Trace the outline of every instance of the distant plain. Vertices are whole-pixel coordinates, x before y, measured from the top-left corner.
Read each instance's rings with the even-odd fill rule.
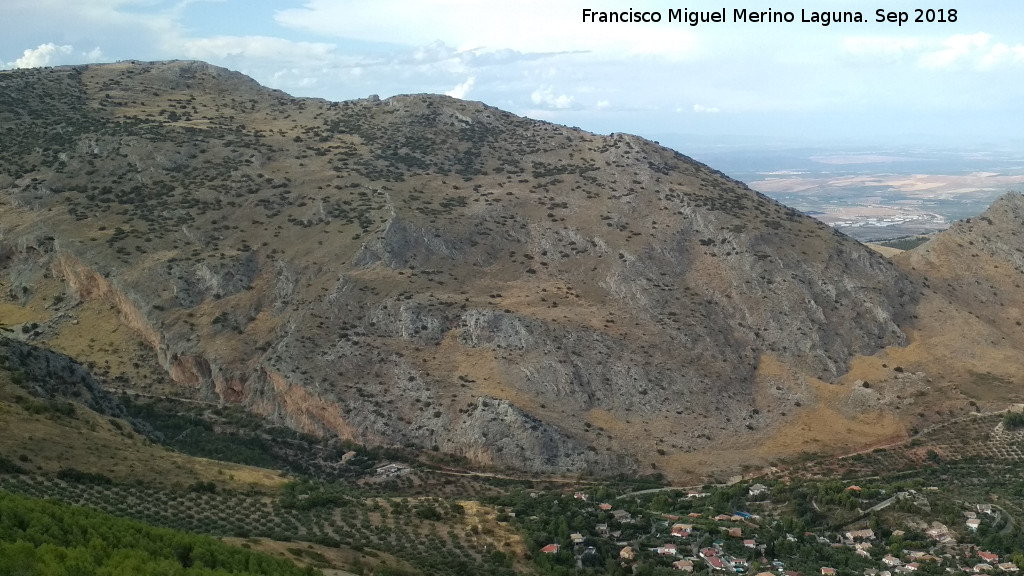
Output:
[[[944,230],[954,221],[979,215],[995,198],[1008,191],[1024,191],[1024,155],[1018,147],[1004,145],[986,149],[932,149],[925,146],[876,149],[865,147],[842,146],[822,147],[753,144],[716,145],[701,143],[689,148],[682,143],[664,142],[671,147],[680,146],[696,159],[715,167],[770,197],[816,218],[861,241],[878,241]]]

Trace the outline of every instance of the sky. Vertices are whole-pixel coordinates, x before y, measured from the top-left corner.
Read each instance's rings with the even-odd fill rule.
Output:
[[[760,5],[737,0],[673,2],[630,0],[132,0],[4,0],[0,22],[0,69],[133,60],[201,60],[245,73],[261,83],[295,95],[337,100],[408,93],[438,93],[486,103],[518,114],[602,133],[625,132],[665,140],[685,153],[687,144],[749,143],[852,144],[871,147],[926,145],[941,147],[1005,146],[1024,142],[1024,2],[1014,0],[852,0],[774,0]],[[583,8],[599,11],[658,11],[663,19],[657,23],[584,23]],[[726,21],[691,25],[667,20],[671,9],[726,12]],[[861,12],[866,22],[821,24],[800,21],[819,10]],[[733,22],[735,10],[793,12],[794,22]],[[913,22],[917,9],[956,10],[956,22]],[[875,22],[877,10],[908,13],[911,22]]]

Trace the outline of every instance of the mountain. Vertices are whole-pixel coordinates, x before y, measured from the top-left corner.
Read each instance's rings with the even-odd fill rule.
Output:
[[[105,377],[108,387],[236,404],[296,430],[377,445],[407,446],[465,458],[475,464],[546,473],[666,472],[672,476],[758,464],[809,450],[839,450],[906,433],[901,392],[924,386],[927,375],[890,374],[891,388],[848,385],[871,358],[910,346],[922,303],[935,295],[909,255],[905,267],[687,157],[633,135],[601,135],[520,117],[480,104],[431,94],[340,102],[294,98],[233,72],[198,62],[124,63],[0,72],[0,273],[5,290],[0,318],[23,337],[71,354]]]
[[[1022,283],[1024,279],[1024,194],[1012,193],[1003,196],[995,202],[980,216],[959,221],[915,250],[903,253],[899,259],[904,268],[909,268],[931,283],[932,287],[946,298],[964,308],[975,310],[980,319],[994,326],[1017,344],[1024,344],[1021,323],[1024,318]]]
[[[994,408],[1010,403],[1024,402],[1020,384],[1024,382],[1024,369],[1020,351],[1024,346],[1024,197],[1019,193],[1008,193],[997,200],[980,216],[957,222],[922,245],[897,256],[894,261],[922,286],[924,295],[918,307],[914,344],[908,348],[911,354],[927,355],[931,370],[958,394],[965,394],[975,401]]]

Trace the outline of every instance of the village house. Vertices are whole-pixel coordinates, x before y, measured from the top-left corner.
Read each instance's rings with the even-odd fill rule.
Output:
[[[588,494],[587,494],[583,492],[577,492],[574,494],[574,498],[579,500],[586,501],[588,500]]]
[[[756,483],[749,487],[748,492],[750,496],[755,496],[766,493],[768,491],[768,487],[760,483]]]
[[[665,556],[669,555],[674,556],[677,554],[677,548],[675,544],[670,543],[666,543],[659,547],[651,549],[657,554]]]
[[[926,531],[926,535],[930,538],[940,543],[945,543],[952,539],[946,526],[936,522],[932,524],[934,526]]]
[[[672,527],[671,535],[675,537],[684,538],[689,538],[692,530],[692,524],[688,524],[676,523]]]
[[[905,552],[909,558],[913,560],[919,560],[923,558],[928,555],[927,552],[918,550],[909,550]]]
[[[730,537],[737,538],[742,538],[743,534],[742,532],[742,528],[738,527],[733,528],[729,528],[727,532]]]
[[[686,559],[676,561],[672,564],[673,568],[680,571],[689,572],[693,573],[694,569],[693,562],[694,561]]]
[[[387,478],[407,473],[411,470],[409,467],[394,463],[390,463],[377,468],[374,473],[378,476]]]
[[[835,568],[831,567],[821,567],[821,575],[824,576],[835,576],[837,572]]]
[[[986,563],[994,564],[999,562],[999,555],[991,552],[985,551],[978,551],[977,556]]]
[[[882,562],[888,566],[895,567],[893,566],[898,566],[902,565],[902,561],[898,558],[890,554],[888,554],[882,558]]]
[[[1000,571],[1007,572],[1018,572],[1019,570],[1018,566],[1012,562],[1007,562],[1005,563],[1001,563],[996,566]]]
[[[871,540],[875,538],[874,532],[869,527],[868,529],[856,530],[846,532],[846,537],[849,541],[853,542],[859,540]]]
[[[585,539],[581,533],[573,533],[569,536],[573,544],[583,544]]]
[[[598,505],[598,508],[603,511],[608,511],[612,509],[612,505],[609,503],[602,503]]]
[[[626,546],[620,550],[619,555],[620,559],[631,561],[635,559],[635,550],[630,546]]]
[[[613,510],[611,513],[614,519],[621,523],[627,523],[633,521],[630,513],[624,510]]]
[[[608,525],[604,523],[600,523],[595,525],[595,529],[600,536],[607,537],[609,534],[609,530]]]
[[[353,458],[357,456],[357,453],[354,451],[349,451],[344,454],[343,453],[342,460],[341,458],[342,463],[346,463]]]
[[[744,539],[743,544],[746,548],[750,548],[753,549],[757,547],[757,544],[755,539]]]
[[[560,551],[560,545],[556,543],[551,544],[547,545],[540,549],[540,552],[546,554],[554,554]]]
[[[984,563],[978,563],[972,567],[972,571],[977,573],[984,572],[990,572],[994,569],[990,564]]]
[[[727,569],[725,564],[721,558],[715,557],[714,556],[706,558],[706,561],[710,567],[714,570],[723,571]]]
[[[981,522],[978,518],[969,518],[966,522],[967,528],[971,531],[977,531],[980,526]]]

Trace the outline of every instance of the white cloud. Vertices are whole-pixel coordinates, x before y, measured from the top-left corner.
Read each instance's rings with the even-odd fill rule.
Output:
[[[446,95],[452,97],[460,99],[464,99],[472,87],[475,81],[475,78],[471,76],[464,82],[456,86],[452,89],[446,92]]]
[[[882,64],[897,64],[905,61],[914,62],[923,69],[937,71],[960,68],[972,68],[983,71],[991,70],[1000,66],[1024,61],[1024,44],[1010,45],[1003,43],[992,43],[992,35],[981,32],[972,34],[959,34],[943,38],[849,37],[842,39],[842,54],[849,60],[875,65]]]
[[[697,113],[718,113],[720,110],[716,107],[710,107],[704,106],[700,104],[693,104],[693,111]]]
[[[937,69],[948,68],[972,56],[983,55],[983,50],[991,38],[989,34],[979,32],[975,34],[959,34],[951,36],[944,41],[941,49],[929,52],[922,55],[919,61],[924,68]]]
[[[565,94],[556,95],[551,87],[540,87],[533,91],[530,97],[531,101],[534,105],[543,106],[549,109],[567,109],[572,106],[574,98]]]
[[[194,38],[185,40],[181,48],[185,57],[203,60],[216,60],[231,57],[250,59],[254,62],[266,61],[279,62],[297,62],[305,65],[314,64],[318,65],[331,61],[336,57],[334,45],[325,43],[295,42],[275,37],[259,36],[216,36],[205,38]]]
[[[483,48],[490,50],[506,49],[528,53],[571,51],[589,51],[613,54],[617,57],[656,54],[677,59],[686,56],[697,48],[697,35],[686,27],[657,23],[623,25],[619,24],[582,23],[582,7],[569,3],[552,2],[548,0],[520,0],[516,2],[483,2],[476,0],[348,0],[344,3],[333,0],[307,0],[302,7],[278,11],[275,18],[279,24],[303,32],[375,42],[394,43],[398,41],[407,45],[425,45],[441,40],[461,50]],[[621,11],[625,8],[611,0],[593,0],[588,2],[588,9]]]
[[[557,112],[545,109],[527,109],[522,112],[522,115],[532,119],[553,122],[560,120]]]
[[[992,46],[992,48],[980,58],[977,67],[982,70],[990,70],[1002,65],[1024,63],[1024,44],[1019,44],[1012,46],[1007,45],[1003,43],[999,43]]]
[[[909,54],[917,53],[922,48],[922,42],[919,38],[875,37],[845,37],[842,42],[842,50],[847,56],[873,64],[881,62],[893,63],[901,60]]]
[[[0,69],[45,67],[72,64],[101,62],[104,58],[102,50],[98,47],[88,52],[75,52],[73,45],[60,45],[51,42],[42,44],[36,48],[23,50],[23,56],[12,62],[0,62]]]
[[[95,63],[103,61],[105,58],[101,49],[97,46],[92,50],[83,54],[86,62],[91,63]]]
[[[50,66],[53,65],[63,56],[71,55],[74,48],[70,45],[63,45],[59,46],[51,42],[40,45],[34,49],[28,49],[24,50],[23,56],[12,63],[12,67],[17,68],[29,68]]]
[[[1024,44],[1009,45],[1005,43],[993,43],[991,34],[980,32],[973,34],[960,34],[951,36],[943,40],[937,48],[922,54],[919,59],[920,66],[926,69],[939,71],[960,68],[971,68],[981,71],[990,71],[1002,66],[1024,63]]]

